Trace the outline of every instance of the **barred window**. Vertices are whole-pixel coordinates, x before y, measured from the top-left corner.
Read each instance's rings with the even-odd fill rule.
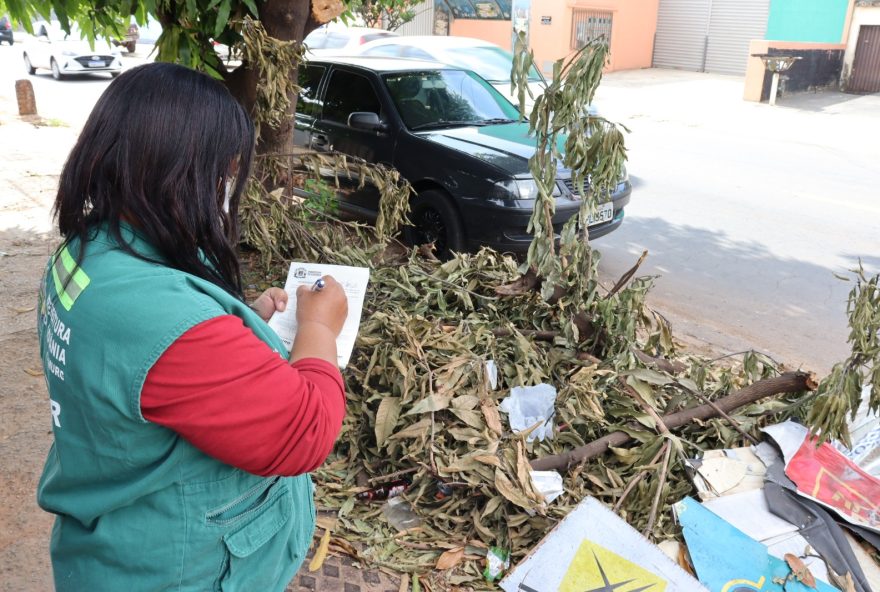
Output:
[[[585,9],[573,9],[572,27],[571,36],[571,49],[577,50],[582,48],[593,40],[603,40],[610,45],[612,26],[612,13]]]

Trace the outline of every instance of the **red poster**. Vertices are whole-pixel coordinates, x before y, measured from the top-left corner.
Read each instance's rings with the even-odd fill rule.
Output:
[[[880,530],[880,481],[861,469],[828,444],[823,444],[817,448],[813,439],[805,437],[793,456],[786,458],[787,462],[785,472],[796,484],[800,492],[835,510],[850,522],[868,527],[876,531]]]

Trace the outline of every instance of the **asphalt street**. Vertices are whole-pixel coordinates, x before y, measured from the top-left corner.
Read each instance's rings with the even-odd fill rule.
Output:
[[[776,107],[742,101],[742,78],[662,70],[609,73],[596,98],[602,114],[628,125],[629,169],[635,183],[632,203],[621,229],[595,243],[603,255],[601,270],[610,278],[630,267],[644,248],[650,252],[642,272],[658,276],[649,301],[672,320],[676,330],[713,344],[717,351],[730,353],[754,347],[785,363],[823,373],[847,354],[846,300],[853,283],[837,279],[834,274],[846,275],[861,262],[869,272],[880,272],[880,95],[860,96],[828,91],[781,98]]]
[[[622,228],[594,243],[603,255],[600,271],[609,283],[630,267],[645,248],[650,252],[641,272],[657,276],[648,302],[670,319],[677,334],[710,344],[713,351],[725,354],[755,348],[791,366],[825,372],[847,353],[846,297],[853,284],[837,279],[834,274],[845,274],[861,261],[871,273],[880,269],[880,97],[826,92],[783,97],[775,107],[742,101],[742,78],[662,70],[643,70],[607,74],[596,100],[600,113],[629,127],[628,142],[634,193]],[[56,83],[46,71],[27,77],[21,59],[22,44],[0,47],[0,95],[13,96],[15,79],[31,78],[40,115],[79,128],[110,79],[108,75],[85,76]],[[149,60],[150,45],[142,45],[135,54],[123,56],[127,68]]]

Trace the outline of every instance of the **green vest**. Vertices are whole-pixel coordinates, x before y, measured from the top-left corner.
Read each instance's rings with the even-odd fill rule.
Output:
[[[199,451],[170,429],[146,421],[140,411],[140,394],[147,373],[168,346],[194,325],[223,314],[236,315],[262,340],[282,356],[286,350],[278,337],[250,308],[210,282],[164,266],[149,263],[123,252],[103,228],[89,241],[80,268],[73,266],[80,246],[75,241],[50,260],[41,290],[39,326],[40,348],[49,391],[54,439],[37,492],[40,507],[57,515],[51,538],[51,554],[57,591],[282,591],[299,567],[310,544],[316,521],[310,476],[263,478],[227,465]],[[157,258],[157,252],[125,226],[122,234],[136,251]]]

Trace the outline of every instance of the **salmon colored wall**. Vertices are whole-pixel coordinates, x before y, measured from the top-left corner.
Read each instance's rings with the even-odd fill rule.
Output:
[[[450,35],[454,36],[478,38],[494,43],[504,48],[511,52],[512,34],[512,25],[510,20],[488,20],[466,19],[452,19],[450,30]]]
[[[652,66],[653,46],[658,14],[659,0],[578,0],[567,2],[567,15],[565,26],[566,55],[573,55],[570,46],[572,15],[572,9],[584,9],[613,12],[613,18],[608,71],[648,68]],[[539,0],[539,4],[552,3],[559,0]]]
[[[573,8],[613,12],[613,20],[608,71],[651,67],[659,0],[532,0],[529,30],[530,45],[535,54],[536,62],[541,70],[549,73],[555,60],[575,54],[570,47]],[[512,29],[511,21],[454,19],[450,31],[451,35],[473,37],[490,41],[510,50]],[[551,17],[551,25],[541,24],[542,17]]]

